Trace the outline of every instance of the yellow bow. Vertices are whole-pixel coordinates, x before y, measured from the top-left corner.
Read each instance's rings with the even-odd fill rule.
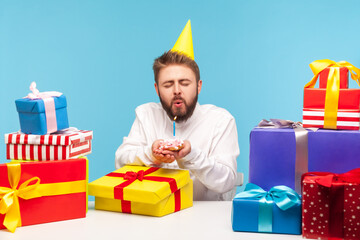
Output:
[[[23,183],[18,188],[18,184],[20,179],[21,173],[21,165],[18,163],[11,163],[7,165],[8,173],[8,177],[11,188],[4,187],[0,187],[0,214],[5,214],[5,216],[3,224],[9,231],[14,232],[17,227],[21,226],[21,219],[19,203],[19,197],[23,199],[29,199],[39,197],[41,196],[40,192],[36,190],[40,183],[40,178],[36,177],[29,179]]]
[[[336,62],[328,59],[322,59],[324,60],[319,60],[315,61],[310,64],[310,67],[314,74],[314,76],[311,81],[306,84],[304,88],[314,88],[315,84],[316,84],[319,73],[328,67],[345,67],[350,70],[351,78],[357,82],[360,87],[360,81],[359,83],[360,75],[360,69],[345,61]]]
[[[325,103],[324,114],[324,128],[333,129],[337,129],[337,117],[339,96],[340,82],[340,78],[339,67],[346,67],[350,71],[351,77],[354,80],[360,85],[359,78],[360,80],[360,70],[351,64],[345,61],[336,62],[328,59],[324,59],[322,60],[318,60],[311,63],[310,66],[314,74],[314,76],[311,81],[306,84],[304,88],[314,88],[318,78],[318,76],[325,68],[330,67],[327,84],[326,91]]]
[[[51,196],[84,192],[86,192],[87,185],[87,180],[79,180],[67,182],[48,183],[44,183],[40,184],[40,177],[33,177],[24,182],[18,187],[21,175],[21,163],[12,163],[7,164],[8,177],[10,188],[6,187],[0,187],[0,214],[5,214],[5,216],[3,224],[9,231],[14,232],[16,228],[22,225],[21,218],[20,208],[19,203],[19,197],[25,200],[45,196]]]

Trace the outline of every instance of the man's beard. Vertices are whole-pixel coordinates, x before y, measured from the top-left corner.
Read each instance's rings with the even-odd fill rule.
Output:
[[[163,108],[164,109],[171,120],[175,120],[174,119],[176,115],[176,122],[181,122],[185,121],[192,116],[193,113],[197,103],[198,98],[198,94],[196,91],[196,95],[190,103],[188,104],[183,98],[179,97],[174,97],[171,102],[170,105],[170,106],[166,103],[163,100],[160,95],[160,91],[159,93],[159,97]],[[180,109],[178,109],[178,111],[173,112],[172,107],[175,100],[181,100],[183,103],[185,107],[185,113],[180,112]]]

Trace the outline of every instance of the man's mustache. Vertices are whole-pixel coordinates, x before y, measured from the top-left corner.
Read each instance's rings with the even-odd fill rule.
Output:
[[[172,103],[173,102],[177,100],[182,100],[184,102],[186,101],[181,97],[175,97],[172,99]]]

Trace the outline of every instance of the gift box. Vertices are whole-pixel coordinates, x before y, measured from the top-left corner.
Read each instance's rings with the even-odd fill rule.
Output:
[[[360,124],[360,89],[340,89],[339,92],[338,107],[337,114],[336,129],[355,130],[359,130]],[[303,126],[307,128],[310,127],[320,128],[324,128],[324,124],[326,89],[305,88],[304,91],[303,116]]]
[[[250,183],[246,187],[245,191],[237,194],[233,200],[232,211],[232,225],[233,231],[258,232],[293,234],[301,234],[301,203],[300,196],[293,190],[284,186],[278,186],[271,188],[268,193],[258,186]]]
[[[314,239],[340,239],[351,240],[360,239],[360,209],[359,205],[360,193],[360,169],[356,169],[344,174],[318,173],[311,173],[305,174],[303,182],[303,213],[302,217],[303,223],[303,237]]]
[[[5,134],[6,152],[7,159],[24,160],[61,160],[75,158],[86,155],[91,153],[91,142],[93,135],[93,131],[79,130],[75,128],[70,128],[47,135],[30,135],[17,132],[13,133]]]
[[[23,226],[85,217],[87,209],[87,160],[83,158],[64,161],[34,162],[13,162],[5,164],[0,164],[0,229],[6,228],[12,232],[18,227]]]
[[[281,185],[285,185],[291,188],[295,189],[295,184],[298,180],[301,186],[301,174],[299,179],[295,179],[296,171],[296,141],[294,129],[262,128],[254,128],[250,134],[249,181],[260,186],[268,191],[272,186]],[[357,161],[360,155],[360,132],[348,130],[332,130],[320,129],[316,131],[308,131],[308,145],[307,152],[304,157],[300,159],[306,166],[308,170],[304,172],[311,171],[342,172],[346,172],[352,169],[360,167],[360,161]]]
[[[345,67],[339,67],[339,78],[340,83],[339,88],[342,89],[346,89],[348,88],[349,78],[349,70]],[[319,88],[325,88],[325,90],[327,86],[327,82],[329,78],[329,74],[331,67],[326,67],[326,68],[322,70],[319,74]]]
[[[95,209],[137,214],[156,216],[162,216],[193,206],[193,183],[187,170],[178,170],[139,166],[125,166],[94,181],[89,184],[89,195],[95,196]]]
[[[27,97],[19,99],[15,101],[16,106],[19,116],[21,132],[27,134],[31,134],[42,135],[55,132],[69,127],[67,112],[67,106],[66,97],[62,93],[56,92],[39,92],[36,88],[36,83],[32,82],[30,88],[33,93],[29,93]]]
[[[319,60],[309,64],[314,73],[313,79],[305,85],[304,92],[303,119],[303,127],[310,127],[332,129],[359,130],[360,126],[360,89],[348,89],[348,71],[351,70],[351,77],[359,83],[360,74],[360,70],[347,62],[336,62],[329,60]],[[320,80],[319,89],[314,89],[318,76]]]

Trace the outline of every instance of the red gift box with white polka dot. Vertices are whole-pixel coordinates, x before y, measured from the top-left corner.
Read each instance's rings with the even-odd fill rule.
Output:
[[[325,239],[340,239],[351,240],[360,239],[360,182],[356,182],[353,183],[336,180],[330,184],[332,186],[324,186],[319,180],[325,177],[330,178],[327,176],[305,176],[303,180],[303,192],[302,201],[303,207],[302,222],[303,238],[316,239],[322,240]]]

